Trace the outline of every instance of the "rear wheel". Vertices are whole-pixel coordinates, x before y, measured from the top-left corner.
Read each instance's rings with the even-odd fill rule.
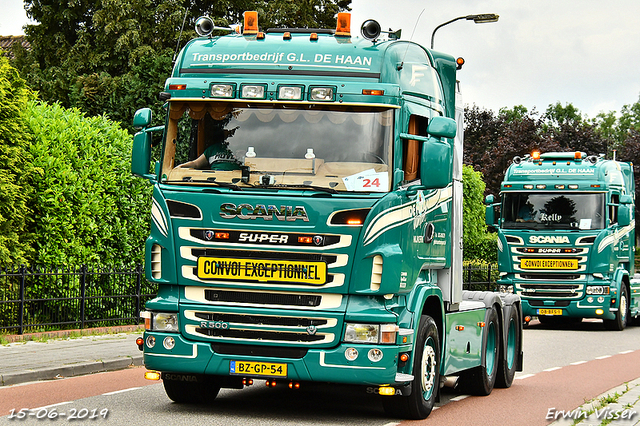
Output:
[[[484,364],[462,373],[459,378],[459,389],[464,392],[474,395],[486,396],[490,394],[495,384],[498,373],[499,357],[501,353],[500,348],[500,330],[498,316],[495,306],[486,310],[485,317],[485,323],[482,344],[482,352],[484,356]]]
[[[169,398],[176,403],[195,404],[199,404],[207,402],[212,402],[216,397],[220,389],[215,383],[213,379],[208,380],[199,377],[197,382],[192,381],[168,380],[166,374],[163,374],[163,385],[166,393]],[[172,374],[169,376],[176,376],[181,378],[188,377],[195,377],[181,374]]]
[[[604,320],[604,325],[606,329],[616,331],[620,331],[625,329],[628,321],[629,313],[628,292],[626,286],[623,284],[621,287],[619,304],[619,308],[616,314],[615,319],[611,320]]]
[[[434,320],[429,316],[422,316],[418,330],[413,361],[413,378],[411,396],[401,396],[383,397],[383,403],[386,413],[392,416],[410,419],[424,419],[429,415],[434,406],[439,388],[440,378],[440,345],[437,327]]]
[[[501,388],[507,388],[511,386],[515,375],[517,363],[518,352],[520,347],[521,335],[521,330],[519,326],[518,310],[516,305],[511,305],[505,307],[504,314],[504,325],[506,332],[506,341],[504,345],[505,353],[499,359],[498,368],[495,386]]]

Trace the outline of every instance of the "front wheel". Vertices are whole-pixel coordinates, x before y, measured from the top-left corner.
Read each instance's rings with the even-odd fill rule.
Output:
[[[620,331],[624,330],[627,325],[629,313],[628,292],[626,286],[622,284],[620,293],[619,308],[616,314],[615,319],[611,320],[604,320],[604,325],[607,330]]]
[[[438,330],[434,320],[429,316],[421,316],[413,358],[413,378],[411,396],[398,396],[384,397],[383,402],[386,413],[392,416],[418,420],[426,418],[432,410],[439,390],[440,378],[440,346]]]

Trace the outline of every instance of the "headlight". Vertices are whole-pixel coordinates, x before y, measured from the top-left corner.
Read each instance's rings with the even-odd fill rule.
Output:
[[[361,343],[386,344],[396,344],[396,337],[399,327],[394,324],[351,324],[347,323],[344,338],[344,342]]]
[[[179,332],[178,321],[178,314],[176,313],[145,312],[145,328],[150,331],[165,332]]]
[[[605,295],[610,293],[610,288],[607,286],[587,286],[586,289],[586,294],[593,295]]]

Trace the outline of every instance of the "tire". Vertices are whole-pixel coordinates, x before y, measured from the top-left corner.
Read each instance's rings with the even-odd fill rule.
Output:
[[[215,384],[214,380],[208,380],[198,377],[199,382],[189,382],[173,380],[167,380],[163,375],[163,384],[165,392],[170,399],[176,403],[189,404],[201,404],[207,402],[212,402],[216,397],[221,387]]]
[[[472,395],[485,396],[490,394],[494,387],[498,373],[499,358],[501,354],[500,346],[501,338],[499,319],[495,307],[491,307],[486,310],[485,317],[485,324],[482,341],[482,349],[483,363],[479,366],[464,372],[460,375],[458,389],[464,392]]]
[[[498,362],[496,382],[495,386],[499,388],[506,388],[510,387],[515,376],[521,343],[521,331],[517,305],[507,305],[504,310],[504,321],[503,319],[505,341],[502,346],[503,350]]]
[[[625,329],[627,325],[629,316],[629,300],[628,291],[626,286],[623,282],[621,288],[619,304],[619,308],[616,314],[615,319],[611,320],[604,320],[604,325],[607,330],[617,331],[621,331]]]
[[[413,375],[412,390],[410,396],[397,396],[383,397],[383,404],[386,414],[395,417],[418,420],[426,418],[431,412],[436,401],[440,383],[441,353],[438,330],[434,320],[429,316],[422,316],[420,322],[417,334],[413,360]]]

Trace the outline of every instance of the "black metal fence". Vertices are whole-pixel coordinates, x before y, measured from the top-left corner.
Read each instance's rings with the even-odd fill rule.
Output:
[[[17,267],[13,269],[0,269],[0,332],[8,332],[20,334],[33,331],[41,331],[65,328],[80,328],[112,325],[139,324],[139,314],[147,300],[155,297],[156,287],[145,279],[143,267],[139,265],[132,268],[91,268],[84,265],[78,268]],[[463,276],[463,289],[496,291],[497,266],[489,264],[465,264]]]
[[[464,265],[463,276],[463,290],[486,291],[498,291],[498,287],[496,281],[499,276],[497,265],[482,263],[468,263]]]
[[[0,331],[21,334],[26,332],[68,328],[78,328],[132,324],[138,324],[140,311],[146,301],[155,296],[156,288],[145,280],[143,267],[139,265],[129,268],[97,268],[84,265],[76,268],[41,267],[37,266],[29,268],[22,266],[11,269],[0,269]]]

